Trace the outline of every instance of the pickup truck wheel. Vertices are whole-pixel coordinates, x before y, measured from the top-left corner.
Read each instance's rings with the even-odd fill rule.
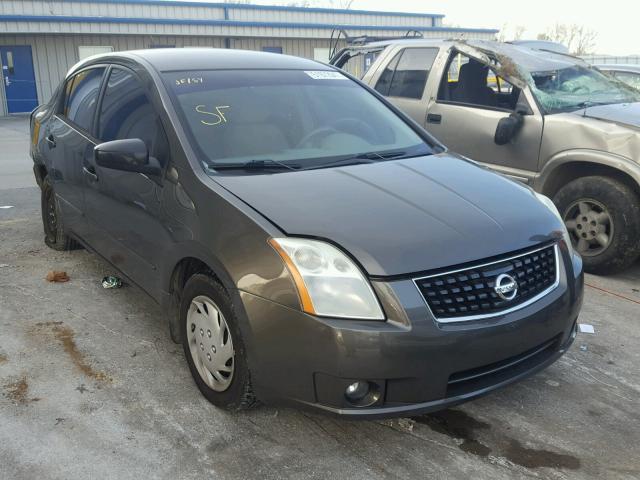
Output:
[[[585,269],[588,273],[603,274],[613,273],[630,266],[640,255],[640,198],[630,187],[612,178],[600,176],[590,176],[575,180],[562,187],[554,197],[554,201],[562,215],[572,240],[573,246],[583,258]]]
[[[247,364],[245,348],[232,303],[225,289],[213,278],[204,274],[196,274],[189,279],[183,289],[180,308],[180,322],[182,330],[183,349],[192,375],[201,393],[214,405],[229,410],[240,410],[250,408],[257,403],[251,387],[250,374]]]
[[[78,247],[78,243],[65,234],[63,226],[63,219],[55,193],[48,175],[42,182],[41,195],[41,204],[42,218],[45,236],[45,244],[51,248],[58,251],[72,250]]]

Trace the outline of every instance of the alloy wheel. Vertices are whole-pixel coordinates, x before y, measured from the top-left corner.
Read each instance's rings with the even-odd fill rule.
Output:
[[[570,234],[574,248],[583,256],[593,256],[603,253],[609,246],[613,238],[614,230],[614,224],[610,213],[606,207],[601,203],[593,199],[580,199],[569,205],[564,215],[565,224]]]

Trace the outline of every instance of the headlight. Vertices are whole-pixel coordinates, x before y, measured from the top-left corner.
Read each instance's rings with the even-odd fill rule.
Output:
[[[570,253],[573,253],[573,249],[572,240],[570,234],[569,234],[563,219],[559,211],[553,202],[550,198],[544,195],[535,192],[536,197],[550,210],[558,217],[562,224],[562,235],[565,242]]]
[[[347,256],[334,246],[321,241],[297,238],[275,238],[268,241],[280,255],[294,279],[300,298],[303,310],[308,313],[321,316],[381,320],[385,318],[371,286],[358,267]]]

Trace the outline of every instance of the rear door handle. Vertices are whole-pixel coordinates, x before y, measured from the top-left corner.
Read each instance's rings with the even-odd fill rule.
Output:
[[[88,177],[95,182],[96,181],[98,181],[98,177],[96,172],[95,171],[92,166],[86,167],[88,166],[83,166],[83,174]]]
[[[433,114],[429,113],[428,115],[427,113],[427,123],[436,124],[440,124],[442,119],[442,115],[440,114]]]
[[[56,142],[54,136],[50,134],[46,138],[46,140],[50,148],[55,148],[56,146]]]

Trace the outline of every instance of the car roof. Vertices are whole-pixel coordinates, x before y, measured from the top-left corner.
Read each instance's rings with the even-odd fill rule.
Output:
[[[544,50],[564,54],[570,54],[569,49],[564,45],[560,43],[552,41],[544,40],[514,40],[507,42],[514,45],[518,45],[540,50]]]
[[[126,59],[149,64],[159,72],[172,71],[204,70],[245,69],[284,69],[307,70],[334,70],[332,67],[316,61],[282,54],[233,49],[201,48],[162,48],[158,49],[135,50],[94,55],[78,63],[70,69],[69,74],[85,66],[96,63],[113,61],[119,59]]]
[[[616,71],[635,72],[640,73],[640,64],[596,64],[595,66],[601,70],[612,70]]]
[[[420,47],[466,46],[480,50],[481,52],[510,58],[521,68],[530,72],[553,70],[570,67],[576,65],[589,66],[583,59],[566,54],[520,45],[495,41],[483,40],[459,40],[451,39],[447,40],[437,39],[397,39],[367,43],[361,47],[355,46],[353,48],[371,49],[377,47],[386,47],[392,45],[396,45]]]

